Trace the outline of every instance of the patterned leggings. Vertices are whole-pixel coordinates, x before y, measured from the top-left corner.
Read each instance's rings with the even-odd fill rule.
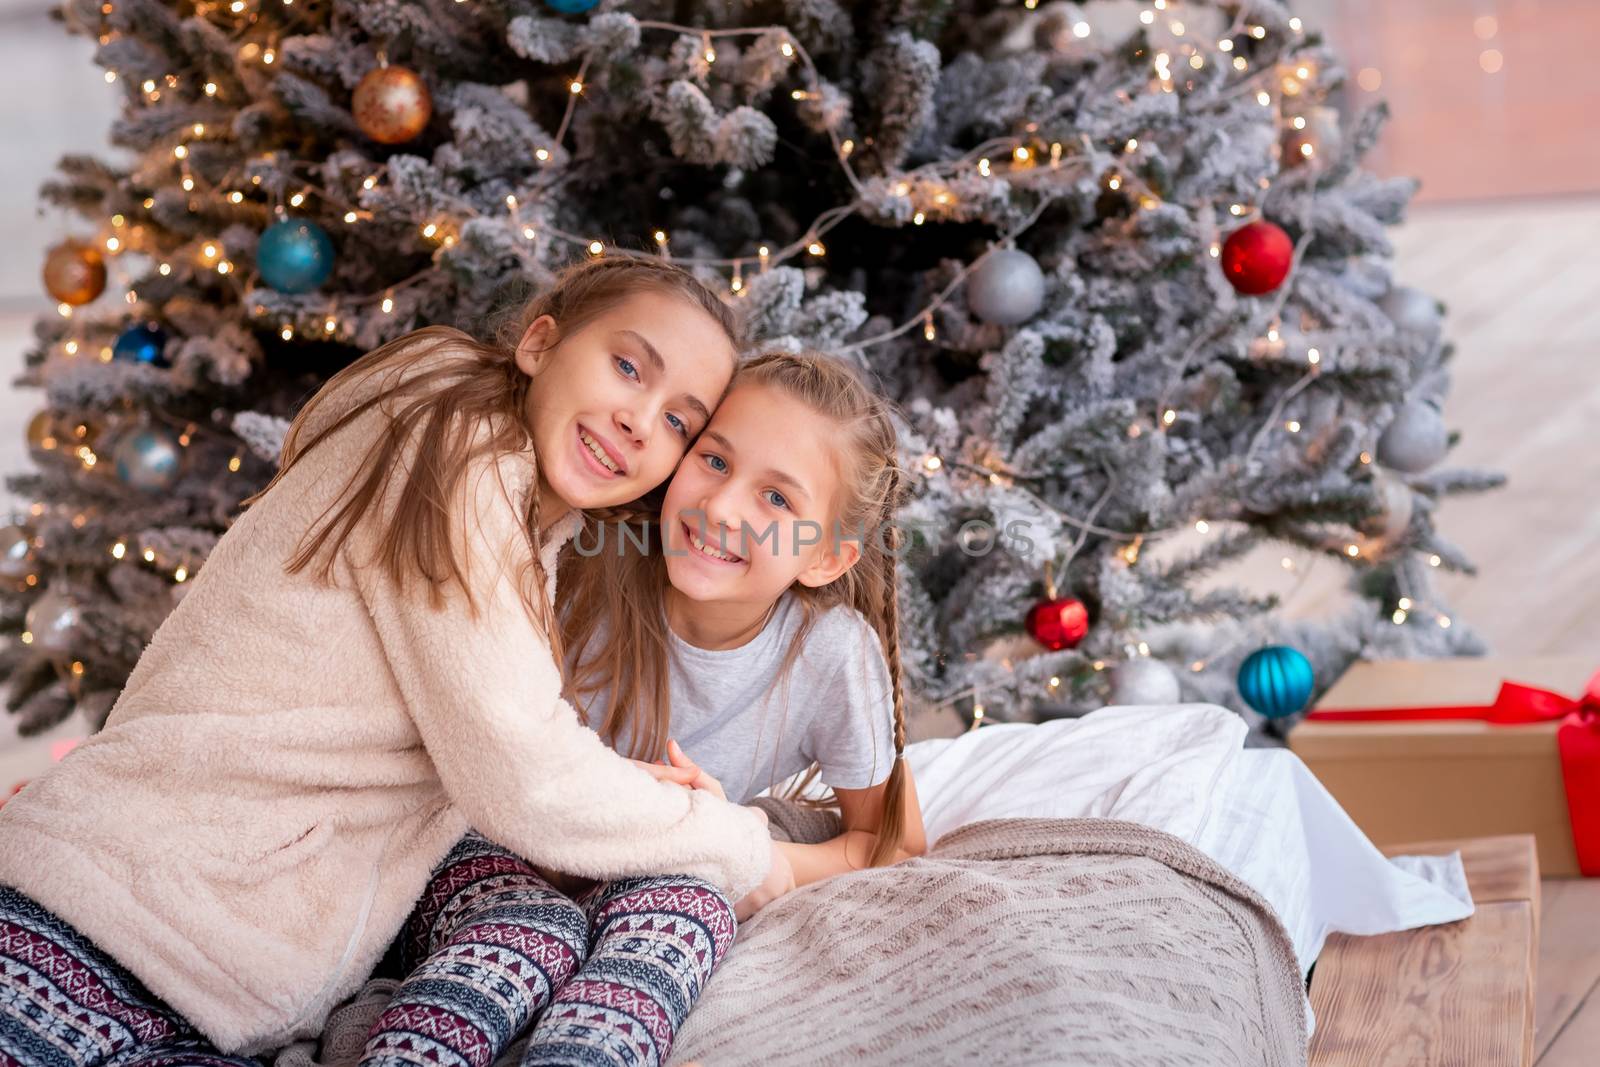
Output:
[[[221,1054],[178,1014],[75,928],[15,889],[0,885],[0,1067],[261,1067],[258,1060]]]
[[[675,1035],[712,972],[733,942],[736,922],[728,899],[712,885],[686,876],[630,878],[598,886],[574,901],[557,890],[520,858],[470,831],[439,866],[396,945],[405,978],[376,1022],[363,1053],[360,1067],[489,1067],[532,1020],[538,1018],[521,1059],[521,1067],[650,1067],[664,1063]]]

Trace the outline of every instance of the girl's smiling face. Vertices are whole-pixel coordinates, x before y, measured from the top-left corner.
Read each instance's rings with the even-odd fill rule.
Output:
[[[854,541],[835,541],[835,493],[838,478],[832,440],[839,431],[830,419],[768,385],[735,385],[682,462],[667,489],[662,514],[668,573],[672,586],[691,600],[769,604],[797,581],[819,587],[837,578],[860,554]]]
[[[526,416],[537,454],[543,488],[576,509],[619,505],[635,499],[664,482],[708,419],[731,378],[738,354],[724,330],[710,314],[678,296],[646,289],[630,295],[571,334],[561,337],[555,319],[544,315],[529,326],[515,355],[519,367],[535,379],[528,391]]]

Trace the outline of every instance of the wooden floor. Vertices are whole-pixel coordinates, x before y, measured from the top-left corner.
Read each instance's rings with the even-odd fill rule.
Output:
[[[1535,1067],[1593,1067],[1600,1048],[1600,879],[1544,879],[1541,884],[1541,942],[1538,966],[1535,1026]]]

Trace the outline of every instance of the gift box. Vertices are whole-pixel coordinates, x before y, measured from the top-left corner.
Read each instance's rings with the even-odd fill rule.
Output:
[[[1593,659],[1537,658],[1365,662],[1354,665],[1289,733],[1288,743],[1375,844],[1382,846],[1431,839],[1533,833],[1543,876],[1600,876],[1600,677]]]

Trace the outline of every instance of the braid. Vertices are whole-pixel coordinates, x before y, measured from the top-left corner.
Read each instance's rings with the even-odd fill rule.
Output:
[[[887,543],[883,555],[884,615],[889,646],[885,650],[893,694],[894,739],[897,760],[903,754],[906,740],[905,701],[902,679],[898,617],[898,550],[900,546],[900,531],[894,524],[900,486],[900,473],[890,458],[889,481],[885,496],[884,517]]]
[[[897,557],[901,532],[893,522],[898,508],[901,477],[895,453],[891,451],[885,458],[886,481],[883,511],[885,530],[881,564],[884,653],[890,677],[893,702],[893,731],[895,755],[883,798],[884,808],[876,840],[868,861],[870,866],[878,866],[893,861],[904,838],[907,774],[904,757],[906,739],[905,702],[902,678],[898,618]]]

